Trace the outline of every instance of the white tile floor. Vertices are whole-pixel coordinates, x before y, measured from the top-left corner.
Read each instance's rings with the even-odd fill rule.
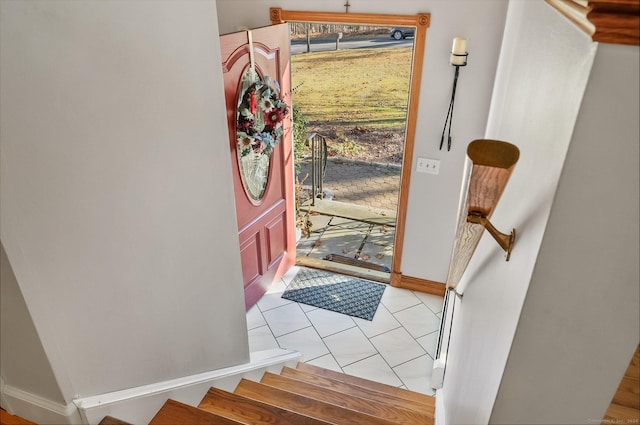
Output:
[[[250,350],[256,351],[274,348],[294,349],[302,352],[304,362],[353,375],[431,395],[435,392],[430,388],[431,371],[437,343],[443,301],[442,297],[387,286],[373,321],[368,321],[280,298],[282,293],[298,271],[299,267],[293,267],[291,271],[272,287],[247,313]]]

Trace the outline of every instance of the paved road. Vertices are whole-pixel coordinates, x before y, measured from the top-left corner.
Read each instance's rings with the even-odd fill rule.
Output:
[[[377,37],[368,39],[344,39],[340,41],[339,46],[340,50],[367,48],[388,48],[413,47],[413,38],[401,40],[395,40],[389,37]],[[323,40],[311,40],[311,51],[314,52],[336,50],[336,39],[327,39]],[[293,55],[307,52],[306,40],[296,40],[291,42],[291,54]]]

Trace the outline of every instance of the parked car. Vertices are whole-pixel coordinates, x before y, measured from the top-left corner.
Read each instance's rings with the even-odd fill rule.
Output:
[[[392,39],[399,40],[404,39],[408,37],[414,37],[415,32],[415,28],[411,27],[406,28],[400,27],[396,27],[391,30],[390,35]]]

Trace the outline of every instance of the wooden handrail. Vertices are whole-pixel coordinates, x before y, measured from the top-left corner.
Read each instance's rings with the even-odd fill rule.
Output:
[[[506,252],[508,261],[515,238],[515,230],[509,235],[502,234],[495,229],[489,220],[502,194],[510,176],[519,158],[519,151],[517,147],[507,142],[492,140],[482,139],[471,142],[468,147],[457,228],[446,284],[448,288],[455,288],[459,282],[486,228]]]
[[[640,0],[544,0],[550,5],[589,35],[594,42],[630,45],[640,45]]]

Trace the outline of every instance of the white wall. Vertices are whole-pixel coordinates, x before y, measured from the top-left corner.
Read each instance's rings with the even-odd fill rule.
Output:
[[[63,398],[29,313],[3,246],[0,243],[0,373],[4,382],[10,382],[14,386],[30,393],[58,403],[63,403]]]
[[[488,423],[508,357],[524,300],[527,293],[562,168],[596,49],[589,37],[569,23],[544,2],[512,1],[509,6],[503,44],[487,130],[487,137],[508,141],[518,146],[521,152],[520,159],[492,218],[492,224],[507,233],[513,226],[518,233],[510,261],[505,263],[503,251],[488,234],[484,235],[458,287],[465,294],[456,307],[442,393],[444,397],[447,422],[453,424],[479,424]],[[550,386],[538,387],[534,391],[553,393],[557,397],[565,397]],[[545,346],[545,342],[536,339],[541,349],[558,350],[562,347]],[[531,409],[539,408],[534,399],[524,397],[521,403],[531,403]],[[582,213],[588,206],[575,206],[576,213]],[[547,311],[546,305],[538,305],[540,315]],[[547,297],[554,297],[554,292],[549,290]]]
[[[499,424],[563,424],[598,423],[607,409],[639,341],[640,330],[638,261],[639,251],[640,134],[638,118],[640,114],[639,53],[637,46],[600,44],[585,93],[546,231],[490,422]]]
[[[401,270],[404,275],[443,282],[446,278],[455,229],[455,224],[466,146],[473,140],[484,136],[507,6],[507,1],[483,0],[433,0],[417,1],[351,0],[350,12],[357,13],[405,14],[409,15],[426,12],[431,13],[431,25],[428,30],[413,161],[414,169],[418,156],[438,159],[442,162],[438,176],[413,173],[411,183]],[[295,10],[344,12],[343,1],[330,3],[324,0],[305,1],[287,0],[268,2],[257,0],[217,0],[220,33],[234,32],[241,26],[253,28],[269,24],[269,6]],[[469,65],[461,69],[457,92],[453,131],[453,146],[450,152],[439,150],[440,138],[450,100],[454,69],[448,62],[453,38],[457,36],[468,37]]]
[[[65,402],[72,399],[175,378],[247,362],[249,355],[226,126],[215,2],[189,1],[82,2],[61,0],[57,1],[1,2],[0,148],[1,152],[1,240]],[[18,384],[9,372],[2,371],[6,385]]]

